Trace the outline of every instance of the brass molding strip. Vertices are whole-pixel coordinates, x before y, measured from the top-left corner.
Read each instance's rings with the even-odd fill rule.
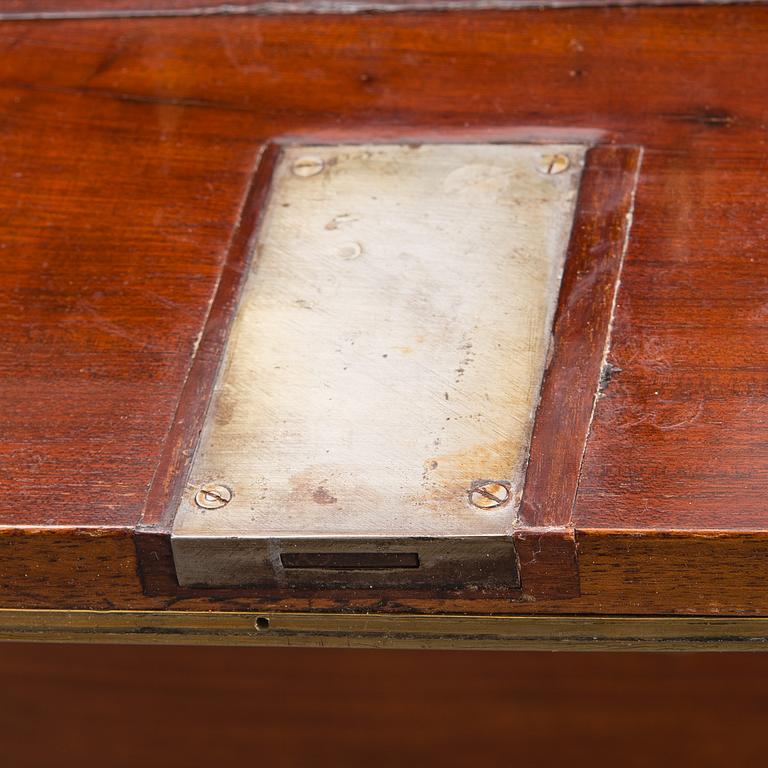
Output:
[[[658,617],[403,615],[365,614],[142,611],[1,610],[0,615],[0,640],[34,642],[88,642],[99,643],[389,648],[491,649],[506,650],[652,650],[669,651],[716,650],[760,650],[768,648],[768,617]]]

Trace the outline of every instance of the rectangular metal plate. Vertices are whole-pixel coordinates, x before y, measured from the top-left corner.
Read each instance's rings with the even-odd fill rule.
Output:
[[[304,146],[286,149],[277,167],[252,270],[248,276],[206,422],[173,530],[173,548],[179,583],[215,586],[261,584],[509,586],[518,578],[510,536],[514,528],[585,149],[584,145],[478,144]]]

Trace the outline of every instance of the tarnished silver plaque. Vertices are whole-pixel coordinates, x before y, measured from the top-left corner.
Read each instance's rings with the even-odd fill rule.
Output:
[[[511,535],[514,528],[585,149],[582,145],[397,144],[293,147],[286,149],[277,167],[252,269],[246,283],[204,429],[173,530],[173,552],[181,585],[510,586],[518,580]]]

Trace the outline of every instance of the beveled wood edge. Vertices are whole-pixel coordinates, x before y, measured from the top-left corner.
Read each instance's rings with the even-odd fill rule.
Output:
[[[571,523],[581,469],[610,344],[611,328],[629,234],[642,154],[640,147],[599,144],[587,152],[552,333],[549,364],[544,377],[531,440],[530,454],[520,509],[520,528],[514,532],[523,592],[527,598],[568,598],[580,595],[576,539]]]
[[[391,616],[374,614],[135,611],[1,610],[0,615],[0,641],[188,645],[329,647],[344,648],[416,648],[429,649],[653,651],[748,651],[768,649],[768,618],[743,617],[729,618],[699,616],[671,617],[595,616],[407,615]]]
[[[0,21],[88,20],[94,19],[154,18],[206,17],[213,16],[249,16],[357,14],[382,13],[509,11],[581,8],[606,8],[764,4],[767,0],[263,0],[259,2],[247,2],[243,0],[224,2],[191,1],[187,3],[138,1],[116,7],[106,2],[85,2],[81,7],[36,9],[12,7],[4,10],[0,2]]]
[[[210,308],[182,390],[171,427],[164,443],[157,470],[153,478],[141,518],[136,527],[134,535],[138,571],[145,595],[168,595],[177,592],[178,586],[170,541],[173,522],[211,401],[211,396],[236,308],[254,253],[259,226],[271,189],[271,178],[282,150],[276,142],[259,142],[256,162]]]
[[[623,263],[628,241],[642,152],[641,148],[629,146],[597,145],[588,150],[553,324],[548,366],[545,372],[531,440],[531,445],[519,518],[524,527],[544,530],[569,527],[582,463],[602,375],[609,351],[611,328]]]
[[[256,167],[252,174],[208,313],[200,340],[192,360],[147,498],[137,532],[169,531],[182,493],[204,422],[238,300],[254,254],[258,225],[271,189],[271,177],[281,151],[279,145],[269,142],[260,145]]]

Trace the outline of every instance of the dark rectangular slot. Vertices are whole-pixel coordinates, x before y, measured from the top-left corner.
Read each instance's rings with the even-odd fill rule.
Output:
[[[360,570],[398,569],[417,568],[420,566],[418,553],[408,552],[378,552],[360,553],[352,552],[336,553],[314,552],[281,553],[281,562],[284,568],[291,569]]]

